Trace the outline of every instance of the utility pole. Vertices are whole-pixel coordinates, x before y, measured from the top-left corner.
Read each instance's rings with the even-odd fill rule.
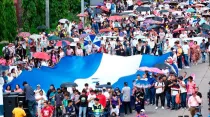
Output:
[[[84,14],[84,0],[81,0],[81,13]],[[84,23],[85,23],[84,21],[84,17],[81,17],[81,19],[83,23],[83,27],[84,27]]]
[[[50,28],[49,21],[49,17],[50,19],[49,14],[49,0],[46,0],[46,6],[45,10],[46,16],[46,21],[45,21],[47,29],[48,28]]]

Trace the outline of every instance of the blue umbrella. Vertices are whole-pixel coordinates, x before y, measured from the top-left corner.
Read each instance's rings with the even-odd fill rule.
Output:
[[[151,83],[145,80],[138,80],[134,83],[134,87],[135,86],[138,88],[148,88],[152,85],[149,84]]]
[[[9,69],[9,66],[6,66],[0,65],[0,70],[1,72],[5,71]]]
[[[100,47],[101,43],[101,40],[95,35],[90,35],[84,38],[84,46],[87,46],[89,42],[89,41],[93,44],[98,47]]]

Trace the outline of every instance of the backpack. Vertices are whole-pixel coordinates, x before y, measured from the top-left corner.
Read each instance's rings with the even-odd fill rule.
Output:
[[[5,56],[9,56],[10,54],[10,52],[8,48],[9,47],[5,48],[4,52]]]

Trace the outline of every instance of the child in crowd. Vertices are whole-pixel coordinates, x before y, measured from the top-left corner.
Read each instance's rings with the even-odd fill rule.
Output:
[[[73,101],[72,100],[68,100],[68,105],[65,109],[66,111],[65,115],[76,116],[75,107],[73,105]]]

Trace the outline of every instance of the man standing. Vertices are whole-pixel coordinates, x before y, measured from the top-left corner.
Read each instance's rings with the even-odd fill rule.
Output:
[[[36,102],[35,95],[34,91],[31,86],[30,87],[26,81],[23,82],[25,96],[26,98],[27,103],[28,101],[28,108],[30,113],[32,117],[36,117],[36,111],[37,113],[36,108]]]
[[[164,97],[165,99],[164,94],[165,85],[162,78],[163,77],[160,77],[158,82],[155,83],[156,93],[156,108],[154,109],[158,109],[158,103],[160,97],[162,109],[164,109]]]
[[[18,107],[14,108],[13,112],[12,110],[13,117],[26,117],[26,114],[24,110],[23,109],[23,103],[21,101],[18,103]]]
[[[183,47],[182,45],[184,56],[184,60],[185,68],[189,68],[189,60],[190,52],[190,48],[187,42],[188,41],[185,41]]]
[[[205,55],[206,50],[206,46],[205,39],[203,39],[201,44],[200,45],[201,52],[202,56],[202,62],[205,63],[206,57],[206,53]]]
[[[199,106],[202,101],[200,97],[194,92],[193,92],[192,96],[189,97],[188,101],[188,105],[190,112],[191,116],[194,117],[195,113],[195,110],[198,106],[199,108]]]
[[[210,38],[208,38],[208,42],[206,44],[206,52],[208,53],[209,57],[209,67],[210,65]]]
[[[131,114],[132,112],[132,111],[130,103],[130,99],[131,93],[130,95],[131,90],[130,87],[129,87],[127,82],[124,82],[124,87],[122,89],[123,99],[123,103],[125,111],[125,116],[127,113],[127,109],[128,107]]]

